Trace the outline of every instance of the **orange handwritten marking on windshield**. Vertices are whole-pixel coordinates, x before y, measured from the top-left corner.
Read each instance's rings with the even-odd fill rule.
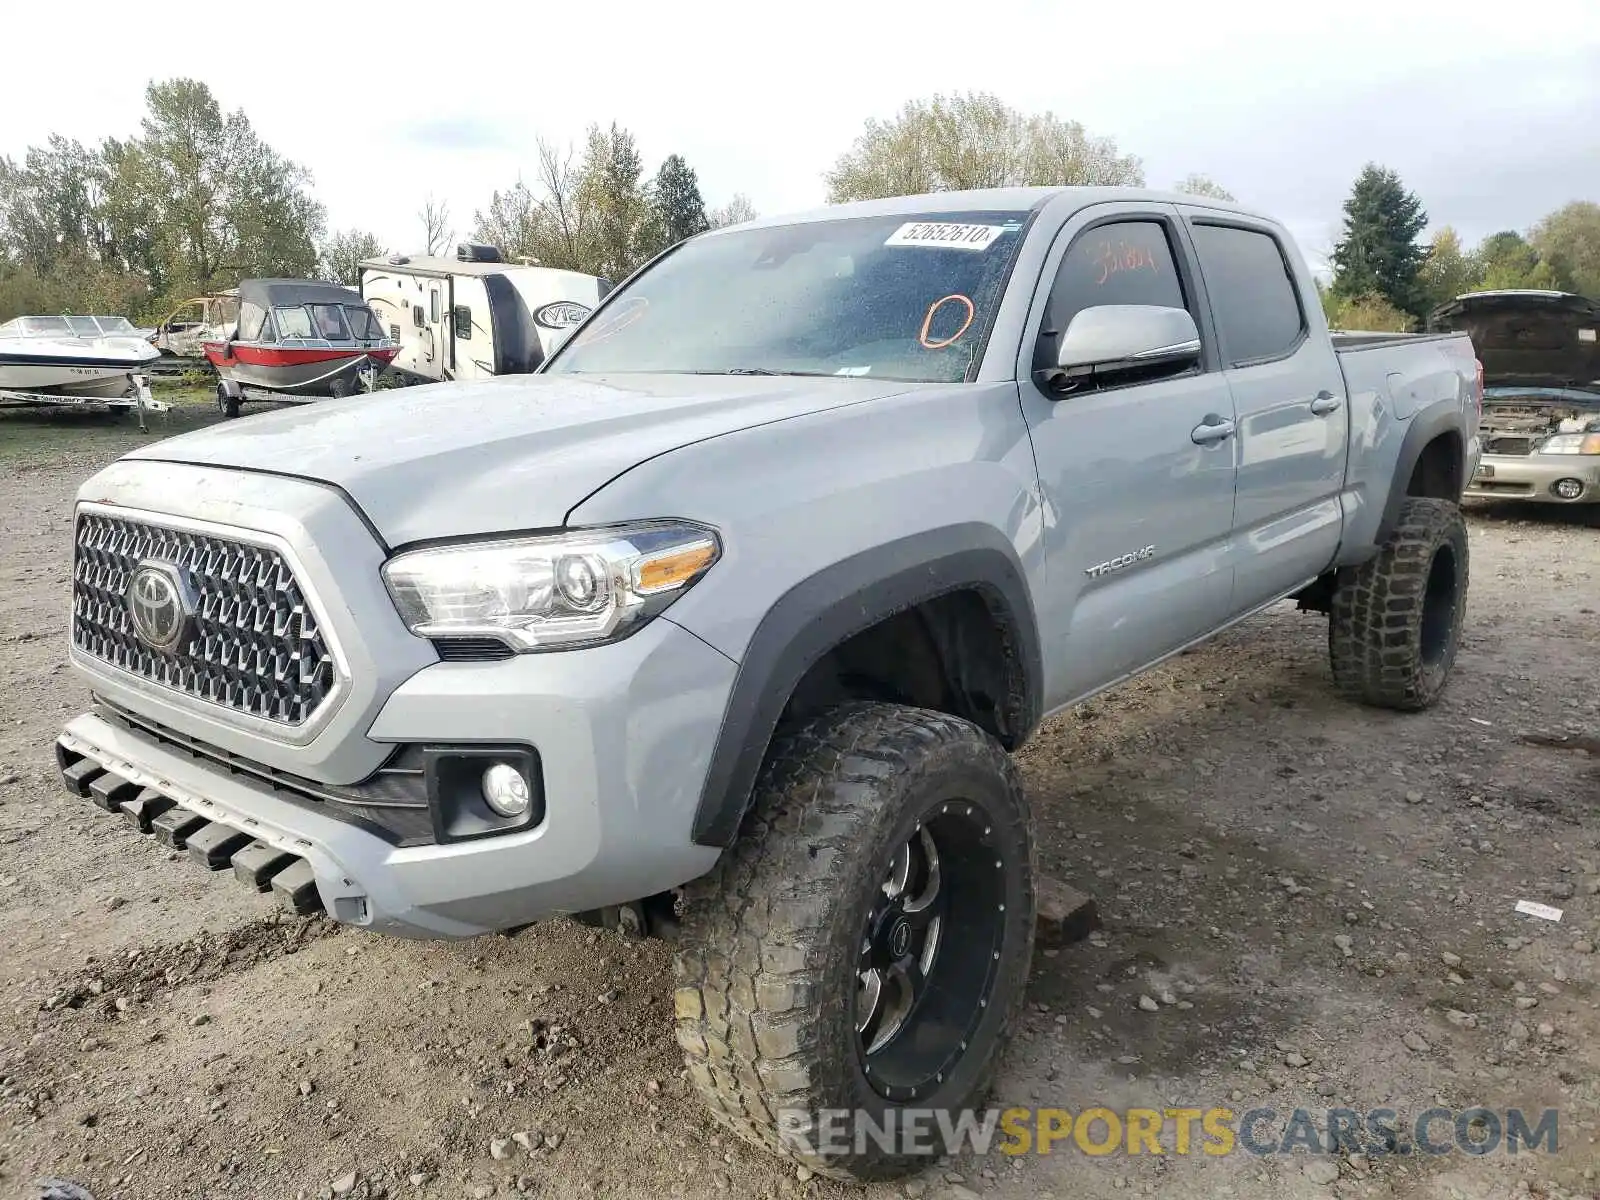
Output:
[[[971,299],[961,294],[953,294],[940,299],[930,305],[925,315],[919,334],[919,344],[928,349],[937,349],[947,347],[961,338],[973,322],[975,315],[975,307]],[[934,339],[930,337],[930,330],[933,319],[942,307],[951,302],[958,302],[965,305],[966,315],[958,330],[950,337],[942,339]]]
[[[608,312],[603,319],[581,336],[583,344],[592,344],[615,335],[638,320],[649,306],[649,298],[640,296],[621,301],[612,312]]]
[[[1159,273],[1159,265],[1153,253],[1147,248],[1121,241],[1114,247],[1108,239],[1101,243],[1101,252],[1095,261],[1100,270],[1096,285],[1104,285],[1111,276],[1120,272],[1145,269]]]

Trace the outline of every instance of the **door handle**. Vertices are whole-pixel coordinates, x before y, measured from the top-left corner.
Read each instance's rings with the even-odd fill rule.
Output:
[[[1337,411],[1341,406],[1342,401],[1339,397],[1327,392],[1321,392],[1310,402],[1310,410],[1314,415],[1323,416],[1329,415]]]
[[[1213,413],[1206,420],[1191,431],[1191,439],[1196,445],[1208,446],[1220,443],[1233,435],[1236,431],[1235,421],[1218,417]]]

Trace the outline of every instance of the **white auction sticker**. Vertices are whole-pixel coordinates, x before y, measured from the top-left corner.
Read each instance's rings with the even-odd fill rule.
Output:
[[[983,251],[1006,230],[1003,226],[932,222],[909,222],[900,227],[885,241],[884,246],[925,246],[976,251]]]
[[[1515,911],[1524,914],[1555,922],[1561,921],[1564,910],[1537,902],[1522,900],[1515,903]]]

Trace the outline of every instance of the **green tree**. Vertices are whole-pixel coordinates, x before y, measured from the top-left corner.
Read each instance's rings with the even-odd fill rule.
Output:
[[[586,225],[592,232],[592,243],[589,247],[590,272],[619,281],[648,256],[650,207],[642,183],[643,167],[633,134],[613,122],[607,131],[592,125],[577,191],[578,206],[586,211]]]
[[[207,86],[197,80],[177,79],[147,87],[143,136],[120,155],[118,187],[155,217],[152,248],[170,281],[203,290],[230,284],[247,275],[307,277],[318,263],[315,242],[323,228],[323,209],[309,194],[310,176],[302,167],[282,157],[258,137],[242,109],[225,115]]]
[[[1548,264],[1560,287],[1600,301],[1600,204],[1579,201],[1570,203],[1546,216],[1530,230],[1529,241],[1543,262]]]
[[[52,133],[44,147],[29,147],[20,168],[7,159],[0,159],[0,221],[10,258],[38,273],[47,273],[61,261],[100,257],[107,251],[108,234],[101,215],[108,178],[103,158],[80,143]]]
[[[1399,310],[1380,296],[1339,297],[1330,287],[1324,287],[1319,281],[1318,289],[1327,323],[1332,330],[1371,332],[1410,332],[1417,324],[1410,315]]]
[[[1334,279],[1332,291],[1342,300],[1378,295],[1395,308],[1419,319],[1426,314],[1427,300],[1420,277],[1427,251],[1415,240],[1428,221],[1420,199],[1405,189],[1396,171],[1368,163],[1358,177],[1344,206],[1343,232],[1333,250]]]
[[[384,243],[375,235],[355,228],[334,233],[321,247],[319,271],[323,280],[358,287],[361,277],[361,264],[364,260],[381,257],[387,252]]]
[[[1029,116],[1012,109],[991,93],[972,93],[908,102],[895,119],[884,122],[869,119],[863,132],[825,175],[829,202],[835,202],[960,189],[1020,185],[1143,184],[1142,166],[1137,158],[1119,153],[1113,140],[1089,135],[1079,122],[1062,120],[1049,112]]]
[[[1476,255],[1464,251],[1459,236],[1451,226],[1445,226],[1436,234],[1421,268],[1420,280],[1429,310],[1477,287],[1482,277],[1482,266]]]
[[[1482,269],[1482,287],[1487,290],[1536,288],[1541,289],[1556,289],[1560,286],[1553,268],[1549,263],[1542,261],[1538,251],[1520,234],[1514,231],[1502,231],[1485,238],[1476,254]]]
[[[590,214],[580,193],[584,175],[574,149],[539,140],[536,176],[532,186],[520,176],[511,188],[493,193],[488,207],[475,213],[473,238],[499,246],[510,260],[524,259],[557,268],[596,274]]]
[[[1202,197],[1231,201],[1236,199],[1231,193],[1203,174],[1191,174],[1175,186],[1174,191]]]
[[[650,190],[650,200],[660,249],[706,231],[709,224],[696,173],[679,154],[671,154],[662,162]]]

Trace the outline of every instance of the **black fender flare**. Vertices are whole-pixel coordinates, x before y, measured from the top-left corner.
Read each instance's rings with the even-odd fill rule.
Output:
[[[784,593],[762,617],[741,659],[696,810],[692,834],[695,844],[724,847],[734,842],[774,731],[792,693],[808,670],[830,650],[884,619],[942,595],[969,589],[979,592],[1015,650],[1023,685],[1015,742],[1022,742],[1040,720],[1043,685],[1042,655],[1030,591],[1015,548],[999,530],[989,525],[964,524],[911,535],[841,560],[804,579]]]
[[[1463,413],[1457,401],[1439,403],[1414,415],[1408,423],[1374,542],[1376,546],[1384,546],[1397,527],[1401,508],[1407,498],[1409,483],[1425,448],[1441,435],[1454,434],[1458,442],[1457,476],[1464,490],[1466,482],[1467,437],[1463,425]],[[1451,499],[1459,500],[1459,493]]]

